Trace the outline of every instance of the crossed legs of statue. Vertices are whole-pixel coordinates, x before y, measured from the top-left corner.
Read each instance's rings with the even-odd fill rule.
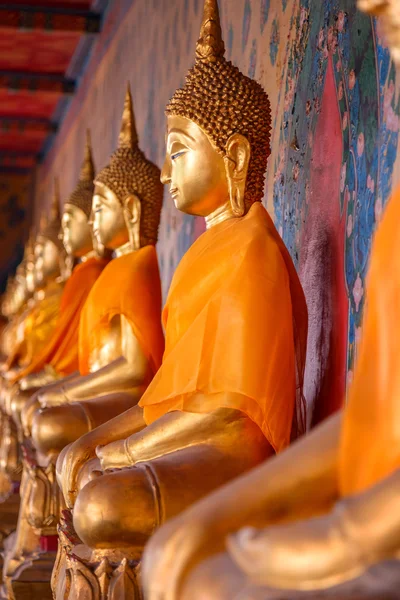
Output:
[[[227,553],[216,555],[200,564],[189,576],[183,586],[179,599],[184,600],[400,600],[400,561],[394,560],[388,560],[372,567],[365,573],[353,580],[325,590],[318,590],[311,592],[280,590],[257,584],[248,578]],[[214,577],[217,572],[219,577]]]
[[[95,460],[84,469],[85,473],[78,480],[81,487],[73,509],[73,536],[75,532],[83,544],[70,550],[65,559],[75,594],[81,593],[82,578],[78,578],[77,569],[85,574],[85,582],[97,578],[98,591],[108,598],[107,591],[104,587],[104,579],[99,577],[99,570],[104,561],[108,561],[108,585],[112,585],[123,564],[136,565],[140,561],[144,545],[157,527],[221,485],[258,464],[271,453],[271,448],[256,425],[249,420],[246,426],[254,429],[253,434],[248,436],[245,446],[239,442],[243,437],[243,423],[238,423],[236,440],[233,433],[230,439],[229,449],[216,439],[186,447],[115,471],[99,473],[99,462]],[[88,594],[88,598],[96,597],[93,589]],[[58,588],[64,587],[57,581]],[[77,564],[79,557],[83,561]]]
[[[22,501],[18,517],[17,531],[7,553],[6,577],[11,591],[12,580],[20,579],[22,573],[26,579],[34,569],[37,573],[39,561],[41,565],[40,577],[48,582],[55,557],[57,526],[60,512],[64,507],[62,497],[56,480],[55,465],[58,454],[64,446],[103,422],[132,405],[133,397],[130,393],[116,393],[78,403],[58,406],[43,410],[35,397],[22,413],[25,432],[31,431],[31,437],[24,440],[24,481]],[[47,574],[42,573],[45,567]]]
[[[182,587],[182,600],[316,600],[324,599],[351,600],[398,600],[400,595],[400,517],[397,508],[400,494],[400,470],[362,494],[346,498],[338,502],[330,513],[321,517],[275,526],[260,530],[250,528],[242,530],[226,539],[227,553],[213,556],[199,564],[188,576]],[[273,584],[285,589],[272,588]]]

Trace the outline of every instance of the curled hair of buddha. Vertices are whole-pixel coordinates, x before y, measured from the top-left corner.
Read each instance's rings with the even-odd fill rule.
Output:
[[[81,209],[86,215],[89,220],[92,206],[92,201],[94,189],[94,184],[93,182],[95,173],[91,147],[90,132],[91,131],[87,130],[86,137],[86,141],[84,159],[81,168],[78,184],[66,201],[66,204],[71,204]]]
[[[40,230],[38,235],[38,239],[43,239],[52,241],[56,245],[59,250],[64,251],[62,240],[60,238],[61,223],[60,206],[60,201],[59,182],[57,176],[54,181],[54,192],[49,214],[49,218],[43,215],[41,221]]]
[[[199,39],[197,43],[195,64],[188,72],[184,86],[176,91],[166,108],[166,114],[184,117],[193,121],[205,132],[219,153],[224,156],[227,143],[232,134],[238,133],[244,136],[250,144],[251,152],[245,194],[246,210],[255,201],[261,201],[264,193],[264,183],[268,157],[270,153],[270,141],[271,119],[269,98],[262,87],[254,80],[244,75],[229,61],[224,58],[225,48],[222,38],[217,0],[205,0],[203,20]]]
[[[160,180],[160,170],[157,166],[147,159],[139,147],[130,89],[128,85],[125,101],[118,148],[113,154],[108,165],[102,169],[95,179],[95,183],[101,183],[107,186],[118,198],[122,205],[125,199],[130,195],[138,196],[141,204],[140,239],[141,246],[157,243],[163,196],[163,186]]]

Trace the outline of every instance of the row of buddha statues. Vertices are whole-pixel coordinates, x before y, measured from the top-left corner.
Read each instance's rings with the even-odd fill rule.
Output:
[[[329,598],[392,600],[399,597],[400,520],[397,503],[400,496],[398,394],[400,344],[396,321],[400,297],[400,247],[397,255],[400,192],[393,195],[373,242],[362,340],[347,406],[307,434],[303,383],[306,355],[308,318],[304,292],[290,256],[262,202],[270,145],[270,105],[265,89],[226,60],[217,0],[206,0],[194,66],[167,106],[166,158],[161,172],[140,149],[130,88],[126,94],[118,145],[104,169],[95,171],[89,135],[77,186],[61,206],[59,186],[55,180],[53,204],[29,239],[21,262],[2,299],[0,390],[0,540],[3,558],[0,598],[74,600],[278,600]],[[178,211],[206,218],[206,231],[192,244],[175,271],[163,311],[156,246],[165,184]],[[398,53],[400,7],[398,1],[360,0],[360,7],[380,16]]]

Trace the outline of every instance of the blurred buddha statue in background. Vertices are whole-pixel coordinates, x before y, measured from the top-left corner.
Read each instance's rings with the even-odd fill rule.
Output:
[[[20,371],[15,379],[19,384],[12,401],[12,410],[15,420],[19,424],[21,411],[34,390],[61,377],[69,376],[78,371],[79,367],[78,346],[78,337],[81,312],[91,288],[108,262],[105,258],[100,257],[93,247],[92,227],[89,221],[92,205],[94,169],[89,135],[88,131],[84,157],[77,186],[65,202],[61,222],[61,237],[69,262],[77,262],[68,279],[62,294],[59,316],[55,330],[43,349],[27,367]]]
[[[16,383],[11,392],[10,406],[13,419],[19,430],[19,437],[24,455],[24,472],[22,478],[21,495],[22,501],[19,513],[17,532],[12,544],[7,545],[5,578],[8,582],[11,576],[16,577],[17,568],[21,571],[22,562],[31,561],[32,553],[39,548],[40,536],[36,534],[27,518],[28,509],[29,491],[38,478],[41,484],[36,484],[42,494],[37,500],[43,510],[43,486],[48,494],[47,488],[52,475],[41,469],[40,458],[36,456],[29,439],[22,431],[21,412],[34,392],[43,385],[77,372],[79,367],[78,342],[80,315],[91,288],[108,262],[94,251],[91,225],[89,221],[92,205],[94,169],[89,136],[88,132],[84,158],[77,186],[68,198],[64,206],[61,222],[61,238],[68,258],[79,262],[73,269],[67,280],[62,294],[58,319],[55,329],[43,349],[15,378]],[[34,396],[30,405],[30,414],[39,404]],[[49,513],[53,513],[54,507],[49,497],[47,507]],[[13,593],[11,587],[7,593]]]
[[[112,156],[109,164],[96,175],[91,220],[95,242],[115,255],[91,289],[79,318],[79,371],[37,392],[23,410],[21,416],[28,454],[26,459],[27,471],[30,475],[24,495],[24,522],[21,509],[17,558],[27,553],[26,522],[31,526],[32,539],[46,541],[48,552],[40,557],[41,563],[50,561],[60,508],[59,490],[55,481],[55,462],[60,451],[80,436],[136,404],[160,365],[164,348],[164,339],[161,323],[161,284],[155,245],[157,240],[163,194],[159,169],[147,159],[139,147],[130,90],[126,94],[118,149]]]
[[[397,316],[400,299],[400,248],[399,244],[400,192],[398,187],[389,202],[373,242],[366,292],[367,298],[360,349],[347,405],[341,414],[334,416],[280,455],[200,502],[160,530],[151,541],[146,551],[143,569],[148,600],[258,600],[342,599],[397,600],[399,596],[400,572],[400,520],[398,508],[400,497],[400,377],[400,335]],[[359,6],[378,16],[397,63],[400,55],[400,4],[399,0],[375,1],[360,0]]]
[[[206,0],[194,67],[189,72],[184,87],[177,91],[167,107],[167,151],[162,177],[180,211],[206,218],[207,230],[189,249],[175,272],[163,314],[167,342],[162,364],[138,405],[80,438],[60,455],[57,470],[67,505],[72,509],[73,526],[68,512],[61,528],[60,546],[67,556],[55,569],[53,590],[57,598],[63,597],[63,569],[67,568],[71,594],[120,598],[134,597],[137,566],[145,544],[157,527],[224,483],[244,473],[285,448],[301,429],[302,385],[307,332],[307,313],[304,295],[292,261],[262,203],[265,172],[269,153],[270,109],[268,97],[260,85],[244,75],[224,57],[217,1]]]

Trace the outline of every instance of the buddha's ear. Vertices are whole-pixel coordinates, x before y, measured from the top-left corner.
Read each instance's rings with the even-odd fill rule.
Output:
[[[125,217],[127,224],[135,225],[140,223],[141,209],[141,204],[139,198],[134,194],[130,194],[124,199],[123,206]]]
[[[137,195],[133,194],[129,194],[124,200],[123,205],[124,216],[127,228],[128,228],[130,240],[135,250],[140,248],[140,230],[141,208],[141,203]]]
[[[245,212],[245,191],[248,171],[251,153],[251,149],[250,144],[246,137],[238,133],[234,133],[229,138],[226,144],[224,161],[225,163],[225,170],[228,182],[231,206],[233,212],[235,216],[242,216]]]

